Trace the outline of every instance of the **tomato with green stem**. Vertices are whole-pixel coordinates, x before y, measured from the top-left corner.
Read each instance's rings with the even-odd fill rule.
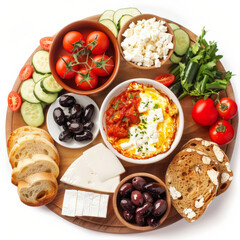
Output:
[[[220,145],[229,144],[227,143],[231,142],[234,136],[234,130],[233,126],[227,121],[225,120],[218,120],[217,122],[210,127],[209,131],[209,135],[212,141]]]
[[[40,45],[44,50],[49,51],[50,51],[50,48],[54,39],[54,37],[44,37],[40,39]]]
[[[104,54],[102,55],[98,55],[94,57],[93,58],[93,71],[97,76],[101,76],[102,77],[110,75],[112,72],[114,67],[114,63],[112,58]]]
[[[21,107],[22,103],[22,99],[20,95],[16,92],[15,91],[11,91],[8,96],[8,104],[9,108],[13,111],[16,111]]]
[[[220,117],[227,120],[231,119],[235,116],[236,116],[238,109],[236,102],[232,99],[227,97],[224,97],[219,100],[216,106],[216,108]]]
[[[28,65],[23,66],[23,67],[20,71],[19,75],[19,79],[23,81],[28,79],[31,78],[32,74],[33,74],[34,70],[32,65],[26,64]]]
[[[86,45],[85,40],[83,36],[80,32],[75,31],[71,31],[66,34],[65,35],[63,39],[63,47],[66,51],[70,52],[70,53],[79,51]]]
[[[83,90],[89,90],[94,89],[97,85],[98,81],[98,77],[96,75],[93,71],[86,68],[81,68],[78,72],[75,77],[75,82],[78,88],[82,89]]]

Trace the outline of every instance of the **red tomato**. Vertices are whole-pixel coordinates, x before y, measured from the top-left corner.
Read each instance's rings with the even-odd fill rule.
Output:
[[[18,110],[21,107],[22,103],[22,99],[20,95],[16,92],[15,91],[11,91],[8,96],[8,105],[11,110],[14,111]]]
[[[75,70],[76,72],[79,68],[78,65],[72,66],[73,63],[74,65],[74,61],[73,57],[71,57],[66,55],[59,58],[56,64],[56,70],[59,76],[64,79],[68,79],[73,78],[76,74]],[[73,69],[74,71],[72,71]],[[68,70],[70,71],[67,71]]]
[[[192,116],[195,122],[201,125],[205,126],[209,126],[216,122],[218,117],[218,113],[214,105],[214,101],[210,98],[206,99],[207,100],[202,99],[196,102],[192,110]]]
[[[166,86],[167,86],[171,85],[174,81],[175,80],[175,76],[174,75],[169,73],[164,73],[166,74],[162,74],[156,77],[155,80],[161,83]]]
[[[78,50],[79,52],[82,48],[82,46],[85,46],[85,40],[83,36],[80,32],[75,31],[71,31],[66,34],[63,39],[63,45],[64,49],[71,53],[73,50],[75,53],[75,49],[76,51]],[[76,42],[76,46],[74,48],[73,44],[75,44]]]
[[[232,119],[237,113],[238,108],[236,102],[230,98],[226,97],[225,97],[221,99],[220,100],[216,106],[219,116],[224,119],[229,120],[227,119]]]
[[[95,55],[102,54],[108,49],[109,45],[109,40],[106,34],[100,31],[93,31],[88,35],[86,40],[88,48],[93,52],[91,53]]]
[[[220,145],[228,144],[233,138],[234,136],[234,129],[233,127],[228,121],[224,120],[218,120],[217,122],[210,127],[209,131],[209,135],[212,141]]]
[[[77,75],[75,77],[75,82],[78,87],[83,90],[89,90],[94,89],[97,85],[98,81],[98,77],[91,71],[89,71],[85,68],[82,68],[78,71],[81,73],[77,73]]]
[[[43,37],[45,38],[41,38],[40,41],[40,45],[44,50],[49,51],[50,51],[50,48],[52,44],[54,37]]]
[[[28,79],[31,78],[32,75],[34,70],[32,66],[30,65],[25,65],[21,70],[19,74],[19,79],[23,81]]]
[[[101,77],[107,76],[112,72],[114,67],[114,63],[112,59],[106,55],[98,55],[93,58],[93,69],[94,73],[98,76],[103,76]]]

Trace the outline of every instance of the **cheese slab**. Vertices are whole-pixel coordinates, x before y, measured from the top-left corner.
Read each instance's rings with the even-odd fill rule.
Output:
[[[63,202],[62,211],[62,215],[73,217],[75,216],[76,207],[77,201],[77,190],[65,190],[64,198]]]
[[[101,197],[99,205],[99,211],[98,215],[99,217],[106,218],[107,214],[107,209],[108,205],[109,195],[103,194],[101,194]]]
[[[101,143],[100,143],[90,148],[83,153],[84,158],[86,158],[90,169],[94,172],[98,174],[98,176],[101,181],[105,181],[109,179],[117,176],[125,172],[125,170],[121,163],[115,155],[106,147]]]
[[[105,192],[114,192],[116,188],[120,181],[120,176],[116,176],[105,181],[100,181],[98,172],[93,171],[89,166],[88,161],[90,160],[82,156],[81,157],[75,160],[69,167],[60,180],[61,181],[67,184],[92,190],[100,191]],[[101,165],[105,168],[105,164]]]

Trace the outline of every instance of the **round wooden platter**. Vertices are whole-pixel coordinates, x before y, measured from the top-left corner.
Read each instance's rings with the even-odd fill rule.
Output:
[[[192,119],[191,113],[193,105],[192,102],[192,98],[186,97],[181,103],[184,113],[184,132],[181,141],[175,151],[167,158],[157,163],[148,165],[137,165],[128,163],[121,161],[127,171],[121,176],[122,178],[134,172],[146,172],[151,173],[159,177],[164,181],[167,167],[174,155],[178,152],[182,145],[190,139],[196,137],[201,137],[205,139],[209,139],[208,132],[208,128],[196,124]],[[54,201],[47,205],[49,209],[65,219],[79,226],[92,230],[110,233],[134,233],[135,231],[124,226],[120,222],[116,217],[113,210],[112,199],[112,194],[110,194],[108,209],[107,214],[107,218],[79,217],[67,217],[61,215],[64,193],[65,189],[81,189],[63,183],[59,181],[59,188],[57,196]],[[159,74],[168,72],[168,69],[171,64],[170,60],[159,69],[149,71],[147,70],[140,70],[133,67],[123,59],[121,59],[120,69],[116,78],[112,84],[105,90],[95,95],[90,96],[98,105],[100,109],[103,100],[110,90],[123,81],[134,78],[148,78],[153,79]],[[98,143],[103,142],[100,132],[98,136],[89,146],[79,149],[69,149],[56,144],[61,159],[60,164],[60,173],[58,179],[59,180],[73,161],[79,157],[86,149],[91,147]],[[6,119],[6,139],[10,136],[11,132],[17,128],[25,125],[21,116],[20,111],[12,112],[8,107]],[[173,223],[181,219],[181,217],[173,207],[172,207],[169,215],[165,222],[158,228],[161,228]],[[230,159],[235,145],[235,139],[229,144],[222,147]],[[221,96],[228,96],[234,100],[234,95],[231,83],[229,83],[226,91],[221,91]],[[193,43],[196,39],[196,35],[189,30],[181,26],[189,35]],[[21,84],[21,82],[18,77],[13,87],[13,91],[18,91]],[[238,122],[237,116],[231,122],[236,132],[237,132]],[[96,21],[100,15],[94,15],[86,19]],[[221,71],[225,71],[221,63],[219,61],[218,67]],[[33,53],[27,61],[26,64],[31,64]],[[48,130],[45,122],[41,128]],[[40,47],[38,47],[35,51],[39,51]],[[167,20],[169,22],[173,21]]]

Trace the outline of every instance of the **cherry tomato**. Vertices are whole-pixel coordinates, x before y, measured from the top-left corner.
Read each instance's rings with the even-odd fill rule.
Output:
[[[85,40],[83,36],[80,32],[75,31],[71,31],[66,34],[63,39],[63,48],[69,52],[71,53],[73,51],[75,52],[75,50],[78,51],[80,51],[82,48],[82,46],[85,46]],[[76,45],[74,50],[72,49],[74,48],[73,44],[75,43],[78,42],[77,47]]]
[[[236,102],[230,98],[226,97],[220,99],[216,106],[219,116],[223,119],[229,120],[227,119],[232,119],[237,113],[238,108]]]
[[[81,73],[77,73],[77,75],[75,77],[75,82],[78,87],[83,90],[89,90],[93,89],[97,86],[98,80],[98,78],[93,71],[89,71],[85,68],[82,68],[78,71]]]
[[[77,73],[71,70],[73,70],[77,71],[79,69],[78,65],[71,66],[74,64],[74,58],[67,55],[66,55],[59,58],[56,64],[56,70],[59,76],[64,79],[68,79],[73,78],[76,74]],[[70,69],[69,70],[69,71],[66,70]]]
[[[207,100],[202,99],[196,102],[192,110],[192,116],[195,122],[201,125],[205,126],[209,126],[216,122],[218,117],[218,113],[214,105],[214,101],[210,98],[206,99]]]
[[[234,136],[234,129],[233,127],[228,121],[224,120],[218,120],[217,122],[210,127],[209,131],[209,135],[212,141],[220,145],[228,144],[233,138]]]
[[[164,73],[166,74],[162,74],[156,77],[155,80],[161,83],[166,86],[167,86],[171,85],[174,81],[175,80],[175,76],[174,75],[169,73]]]
[[[102,54],[108,49],[109,45],[109,40],[106,34],[100,31],[93,31],[88,35],[86,40],[88,48],[93,52],[91,53],[95,55]]]
[[[19,79],[23,81],[28,79],[31,78],[32,75],[34,70],[32,66],[30,65],[25,65],[21,70],[19,74]]]
[[[20,95],[16,92],[15,91],[11,91],[8,96],[8,105],[11,110],[14,111],[18,110],[21,107],[22,103],[22,99]]]
[[[41,38],[40,41],[40,45],[44,50],[49,51],[50,51],[50,48],[52,44],[54,37],[43,37],[45,38]]]
[[[93,67],[96,67],[92,69],[97,76],[103,76],[101,77],[108,76],[112,72],[114,67],[114,63],[112,59],[106,55],[98,55],[93,58]]]

